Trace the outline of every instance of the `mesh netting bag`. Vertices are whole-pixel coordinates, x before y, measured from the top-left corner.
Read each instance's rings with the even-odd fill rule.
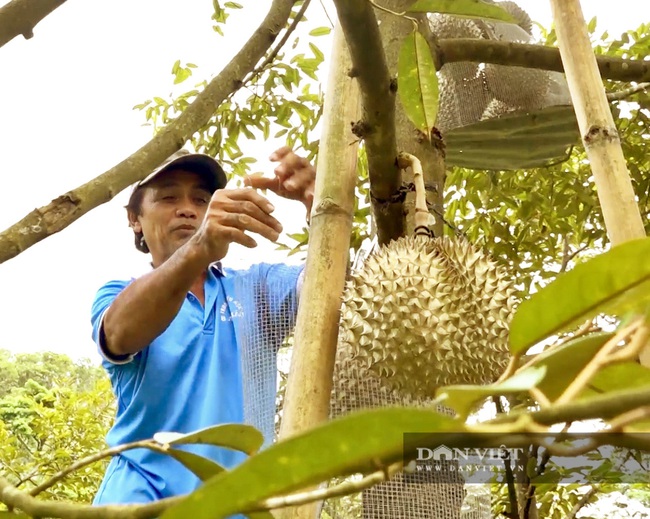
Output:
[[[477,247],[460,238],[403,237],[374,251],[348,281],[344,292],[330,409],[334,418],[356,410],[390,406],[415,407],[450,412],[434,404],[432,398],[438,387],[455,384],[484,384],[494,382],[508,365],[508,323],[517,302],[512,281],[508,273]],[[489,519],[491,512],[485,502],[489,494],[468,493],[461,472],[452,470],[440,474],[430,473],[399,474],[393,479],[363,491],[357,517],[365,519],[427,518],[432,519]]]
[[[556,72],[518,67],[468,62],[446,63],[438,73],[440,90],[440,108],[436,126],[442,133],[447,144],[446,162],[450,165],[476,169],[506,170],[539,167],[567,158],[568,149],[579,141],[578,128],[564,74]],[[430,27],[438,39],[466,38],[519,43],[533,43],[531,20],[525,11],[512,1],[494,2],[504,8],[517,20],[516,24],[438,14],[429,14]]]

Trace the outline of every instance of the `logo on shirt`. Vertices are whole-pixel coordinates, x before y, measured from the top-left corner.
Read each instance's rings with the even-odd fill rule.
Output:
[[[222,322],[235,320],[235,318],[239,318],[243,317],[244,313],[243,307],[241,303],[230,296],[228,296],[225,302],[221,305],[220,312],[221,320]]]

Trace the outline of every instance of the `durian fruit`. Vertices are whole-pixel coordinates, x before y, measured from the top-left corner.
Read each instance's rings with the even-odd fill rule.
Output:
[[[486,384],[496,381],[508,364],[508,324],[516,303],[513,286],[505,271],[479,249],[461,238],[415,236],[400,238],[383,247],[369,257],[362,268],[347,283],[343,298],[331,412],[335,415],[357,408],[371,407],[371,402],[401,401],[402,405],[432,398],[440,386],[455,384]],[[361,386],[376,394],[368,396]]]

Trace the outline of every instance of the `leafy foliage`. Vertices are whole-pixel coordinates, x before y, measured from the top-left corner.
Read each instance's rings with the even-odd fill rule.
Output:
[[[445,196],[446,220],[455,228],[461,231],[472,241],[482,246],[511,269],[524,296],[552,280],[561,272],[605,249],[607,240],[601,211],[589,164],[583,148],[576,145],[568,161],[545,168],[515,171],[484,171],[453,168],[449,171]],[[647,152],[647,143],[650,136],[650,93],[636,94],[632,99],[615,101],[611,104],[627,163],[641,211],[645,218],[646,231],[650,230],[650,164]],[[618,40],[612,39],[607,32],[593,38],[597,50],[615,56],[642,59],[650,53],[650,24],[644,23],[635,30],[628,31]],[[543,33],[546,43],[551,45],[557,40],[554,31]],[[620,84],[606,82],[607,91],[614,92],[621,90]],[[590,25],[593,35],[596,27],[593,21]]]
[[[100,368],[85,361],[74,362],[64,355],[41,353],[12,355],[5,350],[0,350],[0,372],[3,376],[2,393],[0,400],[0,471],[14,484],[26,490],[36,487],[79,459],[105,449],[105,436],[114,414],[110,384]],[[92,500],[102,478],[107,462],[99,462],[74,473],[52,488],[44,492],[43,496],[52,499],[87,503]]]
[[[307,35],[295,36],[289,49],[283,49],[276,53],[274,49],[270,50],[265,59],[254,72],[245,79],[240,90],[223,103],[219,105],[210,121],[196,132],[192,140],[195,149],[217,157],[235,179],[249,173],[257,159],[242,152],[240,137],[252,140],[284,139],[289,146],[304,150],[309,159],[315,159],[318,143],[315,132],[322,113],[322,94],[319,89],[317,74],[324,59],[324,54],[316,44],[317,38],[329,33],[329,27],[319,27],[311,30]],[[146,121],[157,131],[179,115],[207,85],[207,80],[193,85],[190,89],[172,98],[154,97],[134,107],[144,112]],[[240,9],[241,5],[226,1],[223,6],[215,0],[215,31],[222,33],[220,25],[224,23],[233,9]],[[174,83],[182,83],[190,77],[193,65],[189,64],[183,69],[178,61],[171,70],[175,77]],[[302,2],[296,2],[294,17]],[[306,45],[300,41],[301,37],[307,40]]]

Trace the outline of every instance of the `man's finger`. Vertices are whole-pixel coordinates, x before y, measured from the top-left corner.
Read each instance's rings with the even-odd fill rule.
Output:
[[[279,188],[279,183],[278,178],[255,177],[247,176],[244,180],[245,185],[249,186],[256,189],[268,189],[276,193]]]
[[[223,233],[223,237],[230,243],[237,243],[248,248],[254,248],[257,246],[257,242],[251,237],[241,230],[234,227],[223,227],[222,231]]]
[[[249,201],[255,204],[263,211],[269,214],[273,212],[275,208],[268,199],[263,196],[254,189],[252,188],[246,188],[242,189],[236,189],[228,190],[225,194],[227,198],[233,201]]]
[[[277,161],[281,160],[288,154],[292,152],[291,148],[287,146],[284,146],[276,150],[269,156],[269,160],[273,161]]]
[[[225,213],[232,215],[246,215],[268,227],[274,229],[278,232],[282,232],[282,225],[278,220],[263,210],[256,204],[249,200],[238,201],[234,200],[224,200],[219,205],[219,210],[222,214]]]
[[[235,228],[245,232],[253,232],[273,242],[277,241],[280,235],[279,231],[252,217],[246,214],[229,213],[221,221],[222,225]]]

